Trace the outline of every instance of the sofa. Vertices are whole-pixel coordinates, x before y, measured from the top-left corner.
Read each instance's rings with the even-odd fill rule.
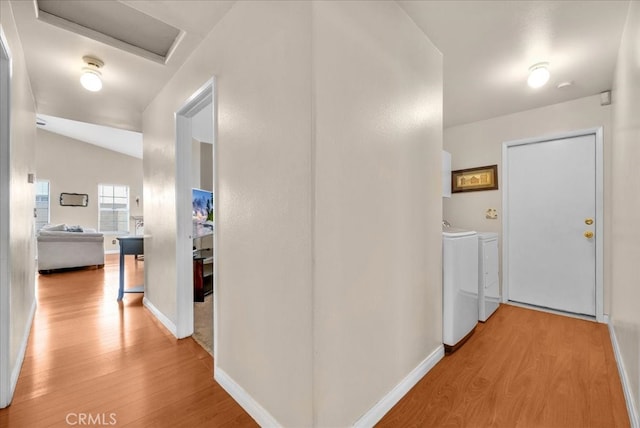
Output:
[[[69,226],[65,224],[44,226],[37,235],[38,273],[43,274],[50,273],[55,270],[62,269],[95,266],[99,268],[104,267],[104,236],[93,229],[85,228],[78,226]]]

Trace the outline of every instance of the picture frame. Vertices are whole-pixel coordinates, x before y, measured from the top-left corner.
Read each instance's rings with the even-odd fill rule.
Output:
[[[485,166],[452,171],[451,175],[452,185],[452,193],[456,193],[489,190],[498,190],[498,182],[497,165],[490,165]]]

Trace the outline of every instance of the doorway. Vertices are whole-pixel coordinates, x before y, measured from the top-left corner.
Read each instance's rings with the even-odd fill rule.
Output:
[[[503,145],[503,300],[590,317],[603,322],[603,194],[602,127],[549,137],[508,142]]]
[[[177,223],[176,256],[177,278],[177,317],[176,330],[179,339],[191,336],[194,332],[194,265],[193,248],[199,246],[200,238],[194,234],[192,199],[193,193],[194,183],[193,175],[194,165],[194,132],[204,113],[207,117],[205,122],[210,131],[212,147],[210,151],[212,158],[212,179],[213,195],[212,206],[216,207],[217,190],[216,145],[217,115],[215,91],[215,79],[212,78],[193,94],[176,113],[176,219]],[[212,234],[213,257],[213,295],[217,296],[216,289],[217,283],[216,264],[216,233]],[[217,300],[215,297],[212,301],[213,319],[212,340],[214,356],[216,351],[216,323],[215,323]],[[194,243],[194,238],[199,242]]]
[[[0,26],[0,408],[6,407],[10,401],[12,386],[10,370],[10,277],[9,233],[10,227],[9,219],[10,209],[10,111],[11,101],[10,94],[11,58],[7,40]]]

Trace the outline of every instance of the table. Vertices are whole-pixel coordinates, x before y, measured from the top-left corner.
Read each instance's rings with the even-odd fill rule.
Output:
[[[119,288],[117,301],[122,301],[124,293],[144,293],[144,285],[140,285],[124,290],[124,279],[125,255],[133,255],[135,256],[144,254],[144,243],[143,236],[124,236],[116,238],[118,239],[120,248],[119,269]]]

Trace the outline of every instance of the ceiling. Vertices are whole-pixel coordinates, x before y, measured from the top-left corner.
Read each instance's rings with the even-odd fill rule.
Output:
[[[141,159],[143,154],[142,139],[142,133],[105,126],[71,120],[48,115],[38,114],[36,123],[38,128],[74,139],[127,155]]]
[[[96,3],[102,6],[101,13],[108,14],[110,9],[103,6],[113,2],[113,13],[122,17],[120,6],[124,5],[157,19],[183,32],[182,36],[164,64],[108,44],[68,30],[38,19],[34,1],[21,1],[11,0],[11,4],[23,47],[28,71],[37,106],[37,113],[133,131],[142,131],[142,112],[195,48],[233,5],[234,1],[146,0],[125,1],[105,0],[81,3]],[[93,93],[85,90],[79,84],[80,71],[84,65],[82,57],[88,55],[93,56],[103,61],[102,73],[103,91]]]
[[[444,55],[444,115],[445,127],[481,120],[596,94],[611,88],[618,49],[629,1],[416,1],[398,0],[399,4]],[[105,6],[112,2],[132,8],[179,30],[181,35],[166,61],[155,61],[107,43],[68,30],[38,19],[34,2],[12,0],[11,4],[23,46],[28,70],[39,114],[135,131],[142,130],[142,112],[194,49],[233,5],[234,1],[146,0],[122,1],[100,0],[102,13],[109,13],[110,8]],[[77,83],[85,54],[104,60],[102,92],[92,93],[85,90]],[[526,86],[528,67],[540,61],[550,62],[551,80],[544,88],[533,90]],[[557,89],[557,83],[572,81],[572,86]]]
[[[400,5],[444,55],[444,125],[447,127],[486,119],[592,95],[611,89],[617,55],[629,5],[629,1],[504,1],[413,1],[399,0]],[[540,62],[549,62],[550,80],[543,88],[531,89],[526,84],[529,67]],[[563,82],[574,82],[571,86],[558,89],[557,85]]]

